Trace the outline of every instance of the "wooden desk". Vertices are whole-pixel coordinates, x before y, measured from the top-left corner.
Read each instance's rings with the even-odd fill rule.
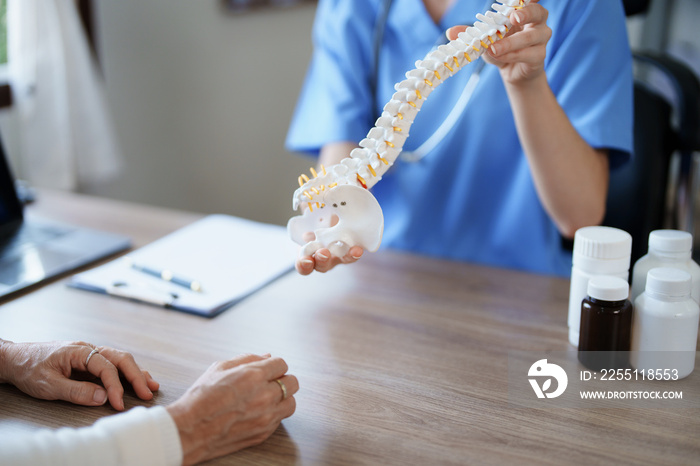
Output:
[[[384,251],[327,274],[302,277],[292,273],[212,320],[67,288],[63,279],[0,306],[0,336],[15,341],[79,339],[129,350],[163,387],[152,404],[167,404],[180,396],[211,362],[249,351],[283,356],[300,382],[297,411],[266,443],[218,460],[217,464],[459,464],[696,464],[700,455],[700,416],[697,410],[522,408],[508,402],[508,351],[569,351],[566,326],[568,281],[559,279],[424,258]],[[140,246],[200,217],[196,215],[46,191],[32,211],[81,224],[126,233]],[[0,385],[0,434],[49,426],[85,426],[114,411],[107,407],[91,408],[31,399],[12,387]],[[699,369],[691,377],[678,382],[686,397],[698,399]],[[126,407],[145,404],[129,394]]]

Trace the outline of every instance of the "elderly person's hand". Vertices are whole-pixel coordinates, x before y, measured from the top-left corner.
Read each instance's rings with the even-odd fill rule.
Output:
[[[166,408],[178,427],[181,440],[185,464],[194,464],[237,451],[264,441],[276,430],[282,419],[292,416],[296,407],[294,396],[299,387],[296,377],[292,375],[285,375],[288,369],[287,364],[281,359],[268,356],[247,355],[213,364],[180,399]]]
[[[546,23],[548,16],[547,10],[536,2],[540,0],[533,0],[530,4],[512,13],[510,19],[513,26],[504,39],[495,42],[483,56],[486,61],[498,67],[505,82],[515,84],[526,82],[544,75],[544,62],[546,54],[546,46],[553,33]],[[467,26],[456,26],[451,28],[446,32],[448,39],[452,40],[456,39],[459,33],[465,30]]]
[[[131,354],[108,347],[96,347],[88,343],[80,342],[16,343],[0,339],[0,383],[11,383],[22,391],[34,397],[47,400],[65,400],[79,405],[94,406],[102,405],[109,399],[111,406],[120,411],[124,409],[123,395],[124,390],[120,380],[120,374],[130,382],[137,396],[142,399],[149,400],[153,397],[153,391],[158,390],[159,385],[147,372],[140,369]],[[73,376],[90,374],[100,380],[102,385],[84,380],[75,380]]]

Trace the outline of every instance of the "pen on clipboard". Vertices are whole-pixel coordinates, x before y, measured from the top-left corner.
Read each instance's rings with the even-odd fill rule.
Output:
[[[131,264],[131,267],[135,270],[161,279],[196,292],[202,292],[202,286],[200,282],[196,280],[192,280],[175,274],[171,271],[167,269],[159,269],[136,263],[127,258]]]
[[[141,302],[148,303],[164,307],[172,306],[176,301],[178,297],[176,294],[159,292],[152,290],[134,287],[124,282],[116,282],[111,286],[107,287],[104,291],[109,295],[115,296]]]

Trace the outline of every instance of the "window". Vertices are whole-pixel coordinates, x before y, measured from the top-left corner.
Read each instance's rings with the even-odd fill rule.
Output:
[[[7,0],[0,0],[0,65],[7,64],[7,23],[6,18],[7,4]]]
[[[7,64],[8,60],[7,39],[7,23],[6,19],[7,13],[7,0],[0,0],[0,108],[9,107],[12,103],[12,95],[10,86],[8,82],[8,68]]]

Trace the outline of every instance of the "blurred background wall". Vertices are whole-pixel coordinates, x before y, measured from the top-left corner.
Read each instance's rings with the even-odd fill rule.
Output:
[[[283,143],[310,56],[310,30],[315,9],[314,3],[284,8],[268,8],[237,15],[227,12],[219,0],[98,0],[96,6],[97,43],[108,96],[125,164],[123,175],[109,184],[89,189],[93,194],[203,212],[221,212],[274,223],[285,223],[291,212],[291,192],[297,185],[297,176],[313,162],[285,152]]]
[[[285,223],[291,212],[291,193],[297,186],[297,176],[314,162],[286,153],[284,140],[310,56],[310,32],[316,3],[310,3],[284,8],[267,8],[236,15],[226,11],[219,0],[98,0],[96,11],[98,50],[104,72],[107,92],[126,165],[122,176],[113,182],[91,190],[94,194],[204,212],[222,212],[268,222]]]

